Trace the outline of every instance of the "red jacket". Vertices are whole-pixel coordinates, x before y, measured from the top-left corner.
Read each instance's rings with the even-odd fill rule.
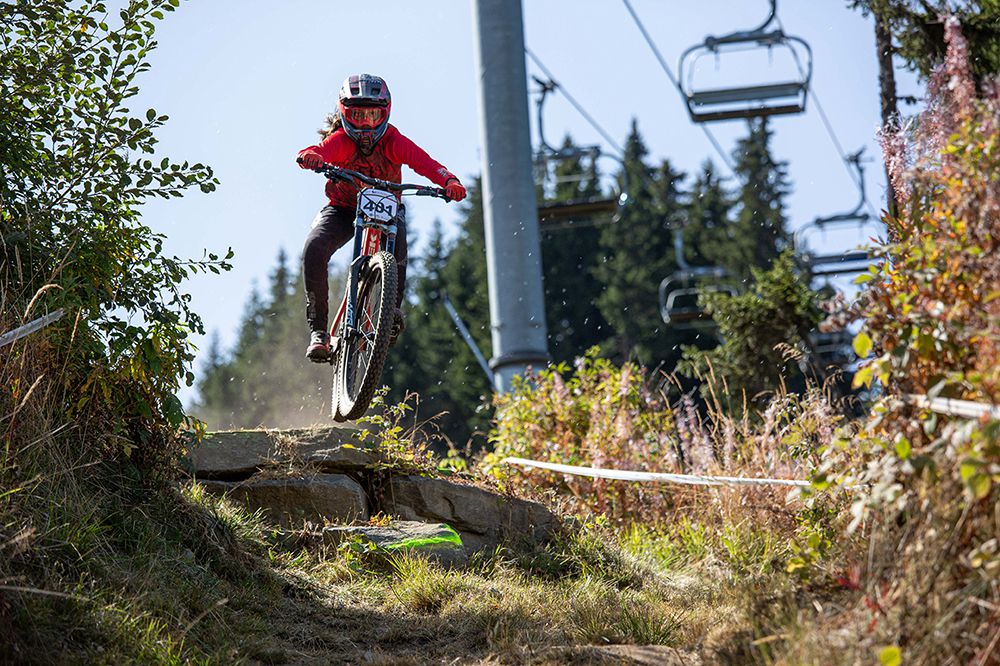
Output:
[[[362,173],[371,177],[397,183],[401,182],[401,165],[406,164],[417,173],[441,187],[445,186],[448,180],[456,177],[412,141],[390,124],[370,155],[361,154],[354,142],[342,129],[338,129],[319,143],[301,150],[299,156],[310,151],[319,154],[325,162]],[[356,206],[357,189],[348,183],[327,181],[326,192],[331,205],[348,207],[352,208]]]

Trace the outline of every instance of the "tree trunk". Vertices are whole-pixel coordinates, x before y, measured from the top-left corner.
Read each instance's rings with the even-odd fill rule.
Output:
[[[875,35],[879,69],[879,79],[882,127],[886,130],[894,129],[898,122],[898,112],[896,88],[893,65],[893,53],[891,29],[884,11],[873,7],[872,11],[875,21]],[[891,180],[886,169],[887,195],[887,209],[890,215],[895,215],[896,209],[896,199]]]

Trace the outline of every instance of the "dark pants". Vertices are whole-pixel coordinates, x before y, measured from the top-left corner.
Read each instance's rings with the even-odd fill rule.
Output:
[[[354,238],[355,208],[326,205],[318,214],[306,239],[303,254],[303,270],[307,304],[306,318],[311,330],[328,330],[329,279],[327,270],[329,261],[334,252]],[[397,218],[397,232],[394,252],[398,267],[397,308],[401,304],[406,275],[407,255],[405,209],[401,204]]]

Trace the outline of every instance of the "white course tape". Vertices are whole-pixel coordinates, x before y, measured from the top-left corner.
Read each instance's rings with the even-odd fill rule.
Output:
[[[33,333],[47,326],[62,317],[64,313],[63,308],[37,319],[25,325],[8,332],[0,336],[0,347],[4,346]]]
[[[810,486],[810,482],[801,480],[710,476],[618,470],[578,466],[544,462],[514,457],[507,457],[502,462],[508,464],[543,469],[573,475],[632,481],[654,481],[690,485],[718,486],[723,485],[775,485],[801,487]]]
[[[929,409],[937,413],[965,418],[976,419],[986,415],[994,419],[1000,419],[1000,407],[984,403],[947,398],[929,398],[925,395],[913,394],[905,394],[903,400],[920,408]]]

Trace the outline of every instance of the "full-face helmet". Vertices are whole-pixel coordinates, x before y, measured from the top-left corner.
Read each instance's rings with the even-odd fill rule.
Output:
[[[386,132],[391,106],[391,95],[385,81],[380,77],[368,74],[350,75],[344,82],[339,92],[338,109],[345,132],[364,152],[370,152]]]

